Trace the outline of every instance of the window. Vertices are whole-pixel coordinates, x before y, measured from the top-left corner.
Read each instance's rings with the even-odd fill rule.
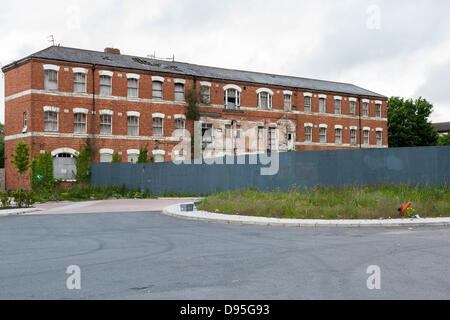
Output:
[[[305,142],[312,142],[312,126],[305,126]]]
[[[153,117],[153,136],[163,136],[163,118],[157,117]]]
[[[341,114],[341,100],[337,99],[335,99],[335,114]]]
[[[54,156],[52,160],[53,164],[53,175],[55,179],[59,179],[72,180],[74,179],[74,175],[76,172],[76,159],[73,154],[67,153],[59,153]]]
[[[128,78],[127,81],[127,96],[130,97],[138,97],[139,80],[135,78]]]
[[[176,83],[174,87],[175,89],[174,97],[176,101],[183,101],[185,100],[184,91],[184,84],[180,83]]]
[[[164,153],[160,152],[160,150],[154,150],[152,151],[153,155],[154,162],[164,162]]]
[[[257,143],[258,151],[262,151],[265,147],[265,140],[264,127],[258,127],[258,138]]]
[[[369,138],[370,131],[366,129],[363,132],[364,144],[368,145],[370,143]]]
[[[155,99],[162,99],[163,97],[163,83],[160,81],[153,81],[152,84],[152,98]]]
[[[79,92],[83,93],[86,92],[86,74],[82,73],[74,73],[74,92]]]
[[[376,103],[375,108],[376,106],[376,117],[381,117],[381,105],[380,103]]]
[[[232,130],[231,125],[225,125],[225,138],[227,139],[231,139],[232,135]]]
[[[45,78],[44,82],[44,86],[45,90],[58,90],[58,72],[55,70],[45,70],[44,73],[44,78]]]
[[[112,115],[108,114],[101,114],[100,117],[100,134],[112,134]]]
[[[86,133],[86,114],[82,113],[74,113],[74,133]]]
[[[201,97],[201,102],[205,104],[209,104],[210,102],[210,87],[208,86],[202,86],[200,87]]]
[[[185,127],[185,119],[181,118],[177,118],[179,119],[175,119],[175,124],[176,136],[183,136]]]
[[[350,115],[355,115],[356,113],[356,101],[350,101],[349,104],[349,109],[350,109],[349,111]]]
[[[342,144],[342,129],[340,128],[335,128],[335,143],[338,144]]]
[[[304,99],[304,111],[307,112],[311,112],[311,97],[309,96],[305,96]]]
[[[240,93],[238,90],[230,88],[230,89],[225,90],[225,98],[224,96],[225,108],[228,109],[237,109],[240,105]]]
[[[100,162],[112,162],[113,156],[113,152],[102,152],[102,149],[100,152]]]
[[[363,102],[363,115],[364,117],[368,117],[369,115],[369,103],[367,102]]]
[[[276,128],[269,128],[269,147],[270,151],[273,151],[277,150],[276,139]]]
[[[267,92],[260,92],[259,95],[259,107],[263,109],[271,109],[272,107],[272,96]]]
[[[327,128],[325,127],[320,127],[320,132],[319,130],[320,136],[320,142],[322,143],[326,143],[327,141],[326,136],[326,132]]]
[[[242,126],[238,125],[236,127],[236,139],[240,139],[241,137],[241,127]]]
[[[108,95],[108,96],[112,95],[112,76],[104,75],[100,75],[100,95]]]
[[[321,113],[325,113],[326,111],[326,99],[324,98],[319,98],[319,112]]]
[[[356,137],[356,129],[351,129],[350,132],[350,144],[352,145],[356,145],[357,142]]]
[[[291,111],[292,106],[291,103],[291,95],[287,94],[285,94],[284,97],[284,111]]]
[[[381,146],[382,144],[382,131],[377,130],[376,135],[376,142],[378,146]]]
[[[138,158],[139,154],[139,150],[128,150],[127,153],[127,161],[131,163],[137,163]]]
[[[212,124],[206,123],[202,123],[201,129],[202,131],[202,149],[205,149],[209,143],[212,143]]]
[[[127,116],[127,123],[128,131],[128,135],[133,136],[138,136],[139,134],[139,117],[137,116]]]
[[[52,111],[45,111],[44,114],[44,131],[58,131],[58,112]]]
[[[23,115],[23,128],[22,132],[26,132],[27,130],[27,112],[24,112]]]

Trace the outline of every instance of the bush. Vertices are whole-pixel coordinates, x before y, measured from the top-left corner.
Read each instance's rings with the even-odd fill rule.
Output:
[[[6,191],[1,191],[0,194],[0,199],[2,207],[3,208],[9,207],[11,204],[11,200],[8,195],[8,192]]]
[[[17,207],[21,208],[24,206],[25,202],[25,193],[27,192],[22,189],[11,192],[14,199],[14,203],[15,202]]]
[[[33,205],[36,201],[36,196],[35,192],[31,191],[25,191],[24,196],[24,202],[27,207],[29,207]]]

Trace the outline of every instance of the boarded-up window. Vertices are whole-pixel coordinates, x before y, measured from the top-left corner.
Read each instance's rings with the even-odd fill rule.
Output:
[[[76,172],[76,158],[72,154],[66,153],[60,153],[53,157],[53,172],[54,178],[58,179],[73,180]]]
[[[58,72],[54,70],[45,70],[44,75],[44,88],[47,90],[58,90]]]

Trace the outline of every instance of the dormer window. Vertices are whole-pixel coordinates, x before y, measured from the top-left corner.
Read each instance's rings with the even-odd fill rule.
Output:
[[[46,64],[46,65],[42,66],[44,67],[44,89],[47,90],[58,90],[58,76],[59,66]]]
[[[256,91],[256,92],[258,95],[258,104],[259,108],[269,110],[267,109],[272,109],[272,101],[273,91],[269,89],[265,88],[261,88]]]
[[[229,84],[231,85],[226,85],[224,88],[224,104],[226,109],[229,109],[234,110],[239,108],[240,106],[240,96],[241,88],[235,85]]]

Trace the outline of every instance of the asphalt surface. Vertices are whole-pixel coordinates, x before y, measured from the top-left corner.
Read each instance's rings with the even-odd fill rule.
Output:
[[[148,212],[29,215],[4,217],[0,218],[0,299],[450,299],[450,227],[386,228],[308,228],[217,224],[184,220],[165,216],[156,211]],[[78,265],[81,271],[81,289],[68,290],[66,268],[71,265]],[[370,265],[379,265],[381,273],[381,289],[368,290],[366,283],[370,274],[365,272]]]

